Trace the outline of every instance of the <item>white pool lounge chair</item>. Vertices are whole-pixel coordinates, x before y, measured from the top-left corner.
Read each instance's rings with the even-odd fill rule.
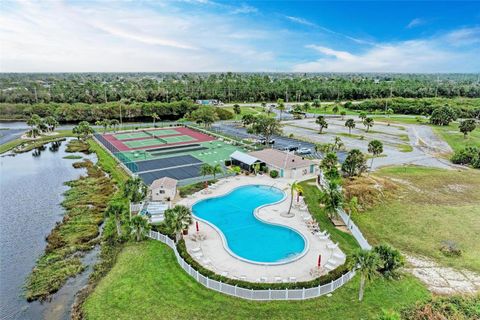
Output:
[[[343,260],[345,257],[346,256],[342,253],[339,252],[334,254],[333,253],[332,258],[339,260]]]
[[[206,258],[202,260],[203,263],[209,265],[207,264],[211,264],[211,260],[208,258]]]
[[[229,271],[225,271],[220,274],[222,275],[220,276],[227,277],[229,273],[227,272]]]
[[[246,281],[247,277],[245,275],[242,275],[238,278],[241,279],[239,280]]]
[[[317,239],[321,240],[319,241],[324,241],[328,240],[330,235],[328,233],[325,235],[321,235],[317,236]],[[327,246],[328,248],[328,243]]]
[[[275,281],[276,282],[282,282],[282,278],[280,276],[276,276],[274,277]]]
[[[195,247],[191,249],[192,254],[193,253],[197,253],[201,251],[201,248],[199,247]]]
[[[336,268],[335,265],[328,263],[324,265],[324,268],[329,271],[330,271]]]
[[[259,282],[267,282],[267,277],[260,277]]]
[[[297,278],[292,276],[288,278],[289,282],[297,282]]]
[[[327,248],[331,250],[333,250],[337,248],[338,247],[338,243],[334,244],[333,243],[329,243],[328,245],[327,243]]]

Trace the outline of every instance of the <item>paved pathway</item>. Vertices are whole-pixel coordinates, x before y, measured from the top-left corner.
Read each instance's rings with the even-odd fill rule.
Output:
[[[427,285],[428,289],[434,293],[443,295],[456,294],[469,294],[477,292],[480,292],[480,274],[465,270],[459,270],[448,267],[444,267],[429,259],[424,257],[406,255],[408,265],[407,270]]]

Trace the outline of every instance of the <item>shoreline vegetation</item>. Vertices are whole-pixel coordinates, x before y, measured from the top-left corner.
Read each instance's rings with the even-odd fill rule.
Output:
[[[89,160],[72,163],[74,167],[86,169],[86,174],[78,179],[65,183],[71,188],[65,192],[65,198],[62,204],[66,211],[62,221],[57,224],[46,239],[47,243],[44,254],[37,260],[36,264],[26,282],[25,287],[25,297],[29,301],[46,299],[61,288],[69,278],[82,272],[85,268],[81,261],[84,252],[91,250],[99,242],[100,227],[104,220],[103,213],[115,189],[113,181],[99,167]]]

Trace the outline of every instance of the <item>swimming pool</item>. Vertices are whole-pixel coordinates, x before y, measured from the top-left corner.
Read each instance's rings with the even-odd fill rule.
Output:
[[[191,208],[194,216],[214,226],[221,234],[226,248],[229,253],[240,259],[253,263],[266,264],[279,264],[288,262],[300,257],[306,250],[306,241],[302,235],[291,228],[261,221],[255,215],[256,208],[281,201],[286,195],[277,188],[260,185],[250,185],[237,188],[225,195],[200,201]]]

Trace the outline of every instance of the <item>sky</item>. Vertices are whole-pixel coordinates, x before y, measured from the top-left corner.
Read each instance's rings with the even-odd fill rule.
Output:
[[[0,72],[256,72],[394,72],[407,73],[480,72],[480,1],[406,1],[402,2],[388,1],[369,2],[357,1],[232,1],[198,0],[116,1],[53,1],[18,1],[0,0]]]

